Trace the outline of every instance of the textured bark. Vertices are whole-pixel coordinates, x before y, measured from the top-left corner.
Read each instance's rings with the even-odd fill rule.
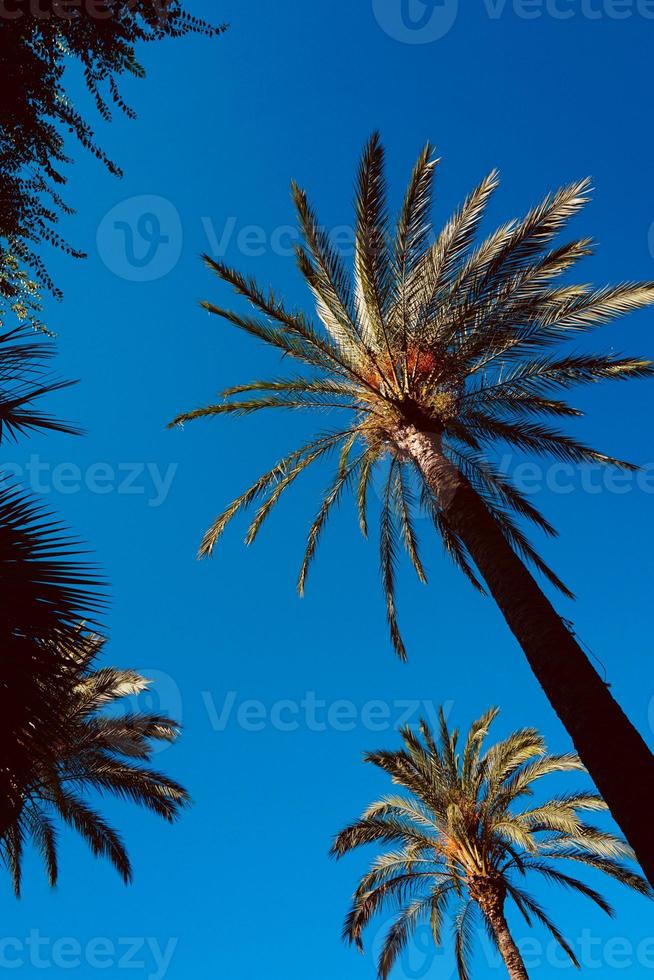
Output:
[[[480,498],[467,482],[439,451],[438,438],[408,425],[396,433],[397,446],[417,464],[433,491],[449,522],[465,544],[486,584],[523,650],[531,667],[558,716],[568,731],[581,758],[634,851],[647,878],[654,886],[654,834],[651,828],[650,809],[654,794],[654,757],[644,740],[629,720],[531,574],[506,541],[498,525]]]
[[[525,965],[519,950],[510,932],[504,912],[504,895],[500,889],[488,885],[477,890],[471,889],[472,893],[490,925],[497,942],[498,948],[505,964],[511,980],[529,980]]]

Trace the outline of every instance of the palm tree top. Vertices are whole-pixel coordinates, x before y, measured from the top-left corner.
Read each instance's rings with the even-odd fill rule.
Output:
[[[484,742],[499,711],[494,707],[472,725],[462,746],[457,731],[450,731],[441,710],[439,735],[435,736],[423,720],[418,733],[407,727],[402,730],[403,747],[396,751],[369,752],[364,759],[388,774],[403,793],[386,796],[367,807],[360,818],[337,835],[331,853],[339,858],[363,844],[392,845],[394,849],[377,857],[356,890],[344,930],[345,939],[363,949],[363,932],[376,915],[393,908],[399,911],[384,940],[379,961],[379,976],[385,979],[421,921],[430,922],[435,943],[440,946],[446,915],[453,915],[456,954],[460,980],[468,978],[475,917],[480,914],[489,927],[488,903],[511,900],[528,925],[537,922],[545,926],[577,967],[573,949],[547,913],[525,889],[524,880],[537,876],[586,897],[611,916],[614,910],[597,890],[559,867],[561,862],[572,862],[603,873],[647,897],[653,897],[649,884],[628,865],[634,854],[622,839],[585,821],[580,814],[608,809],[600,795],[584,791],[555,796],[542,803],[533,802],[534,784],[547,775],[586,771],[576,754],[550,755],[540,734],[533,728],[525,728],[486,748]]]
[[[465,544],[449,522],[441,502],[411,460],[411,432],[428,433],[440,459],[480,495],[512,547],[567,595],[572,594],[535,551],[515,518],[526,518],[548,534],[556,533],[545,517],[498,466],[494,455],[500,444],[574,463],[598,463],[632,469],[632,465],[585,445],[556,424],[582,415],[563,396],[569,387],[605,380],[652,376],[652,362],[639,357],[581,352],[561,348],[588,330],[654,302],[654,283],[642,282],[599,288],[561,283],[559,278],[593,249],[587,237],[558,246],[552,241],[588,200],[589,180],[578,181],[549,196],[520,220],[509,221],[478,245],[474,243],[486,206],[499,181],[495,170],[478,185],[437,236],[431,233],[430,215],[436,159],[429,143],[416,163],[397,222],[392,229],[387,207],[383,147],[376,133],[365,148],[357,179],[354,271],[351,276],[301,188],[292,187],[304,243],[296,248],[298,266],[312,294],[319,324],[287,306],[274,292],[262,290],[252,279],[207,256],[206,265],[254,307],[255,317],[204,302],[203,307],[279,351],[302,368],[294,375],[239,384],[224,391],[222,401],[178,416],[171,425],[213,415],[244,415],[265,409],[303,409],[344,413],[344,423],[288,454],[221,513],[203,539],[200,555],[210,555],[230,520],[242,509],[258,505],[245,541],[252,542],[277,501],[307,467],[338,451],[336,471],[311,526],[298,584],[302,594],[311,561],[330,513],[348,487],[354,488],[362,533],[368,532],[367,496],[376,465],[387,462],[380,520],[380,559],[392,641],[401,657],[406,654],[397,624],[394,594],[395,566],[401,540],[422,582],[426,579],[414,524],[417,507],[430,517],[451,556],[480,590]]]
[[[169,822],[174,820],[190,799],[183,787],[151,766],[153,748],[157,742],[174,742],[179,732],[179,724],[159,713],[133,711],[119,712],[115,710],[123,698],[138,695],[149,687],[150,682],[136,671],[111,667],[94,668],[94,663],[104,643],[104,639],[81,629],[75,647],[68,646],[70,682],[60,704],[56,728],[51,729],[49,752],[36,757],[29,782],[20,787],[21,804],[12,823],[0,834],[0,849],[13,878],[15,893],[20,894],[23,855],[26,842],[31,839],[43,857],[50,884],[54,886],[58,878],[56,817],[76,831],[85,839],[94,855],[108,858],[125,882],[131,881],[132,867],[125,846],[119,835],[85,799],[90,794],[107,794],[143,806]]]

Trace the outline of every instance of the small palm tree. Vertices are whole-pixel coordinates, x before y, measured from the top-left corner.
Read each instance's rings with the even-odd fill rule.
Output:
[[[538,679],[653,884],[654,842],[646,804],[654,789],[654,757],[526,567],[527,561],[568,596],[568,590],[532,547],[515,517],[525,518],[550,535],[555,529],[497,466],[493,453],[502,443],[561,460],[634,468],[587,446],[550,423],[582,414],[559,396],[572,385],[652,376],[652,364],[640,358],[556,350],[563,341],[577,340],[584,331],[654,302],[654,283],[637,283],[604,288],[555,284],[555,280],[592,249],[588,238],[553,247],[549,244],[587,200],[588,180],[573,184],[548,197],[522,220],[509,222],[475,248],[474,240],[488,200],[499,182],[494,171],[474,191],[433,241],[429,221],[435,160],[428,144],[416,164],[394,234],[390,229],[385,197],[383,148],[375,135],[366,148],[359,172],[356,199],[356,246],[353,282],[301,189],[293,189],[305,246],[296,249],[299,268],[313,294],[321,328],[240,273],[206,257],[207,265],[251,304],[260,316],[251,316],[206,303],[205,308],[257,338],[304,368],[300,374],[231,386],[221,402],[180,415],[172,424],[209,416],[249,414],[264,409],[338,411],[346,417],[337,430],[315,438],[282,459],[224,511],[205,535],[199,554],[210,555],[230,520],[243,508],[258,506],[245,540],[252,543],[275,504],[306,468],[338,450],[338,466],[312,524],[299,578],[300,594],[330,513],[350,486],[354,488],[363,535],[368,531],[367,498],[375,466],[386,466],[380,521],[380,559],[392,641],[401,657],[406,656],[397,621],[394,589],[399,545],[402,540],[421,580],[426,580],[413,518],[418,505],[429,516],[452,558],[479,589],[483,579],[522,647]]]
[[[177,723],[158,714],[128,712],[121,714],[114,710],[121,699],[138,694],[148,687],[149,682],[135,671],[106,667],[93,671],[92,664],[104,642],[101,638],[80,632],[74,652],[69,651],[71,666],[68,692],[61,706],[49,753],[35,757],[30,782],[19,787],[20,803],[13,820],[0,835],[3,856],[12,876],[16,895],[20,894],[23,851],[27,841],[31,839],[42,855],[50,884],[55,886],[58,876],[56,817],[73,828],[87,841],[94,855],[108,858],[126,883],[131,880],[131,865],[124,845],[117,833],[85,799],[89,791],[112,795],[144,806],[170,822],[188,800],[187,792],[175,781],[151,768],[149,764],[154,741],[174,741],[178,733]]]
[[[595,793],[581,792],[555,797],[541,804],[524,803],[533,795],[533,784],[545,775],[585,769],[576,755],[548,755],[542,737],[533,729],[520,730],[484,751],[484,741],[498,710],[493,708],[471,726],[462,753],[458,753],[458,732],[450,733],[441,711],[439,744],[423,721],[420,736],[407,727],[402,732],[404,749],[369,753],[365,759],[382,769],[408,794],[387,796],[369,806],[360,819],[339,833],[331,851],[339,857],[364,844],[392,844],[395,849],[378,857],[357,888],[344,930],[345,938],[363,950],[362,935],[370,920],[389,906],[399,907],[399,914],[384,939],[378,966],[379,977],[385,980],[420,921],[429,921],[436,945],[441,945],[444,920],[454,902],[454,939],[459,978],[468,980],[475,916],[480,914],[499,950],[512,980],[523,980],[528,976],[520,953],[507,924],[504,905],[511,899],[528,924],[542,923],[577,967],[574,951],[542,907],[523,888],[524,879],[535,875],[584,895],[611,916],[614,912],[599,892],[559,867],[561,861],[576,862],[604,873],[645,896],[653,897],[649,884],[624,862],[635,855],[622,839],[582,821],[579,812],[606,810],[605,802]]]

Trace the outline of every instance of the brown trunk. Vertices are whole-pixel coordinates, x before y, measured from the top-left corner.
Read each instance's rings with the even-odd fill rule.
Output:
[[[505,964],[511,980],[529,980],[525,965],[519,950],[510,932],[504,913],[504,893],[496,887],[485,886],[471,891],[488,922],[496,939],[499,951]]]
[[[577,751],[634,851],[649,881],[654,885],[654,841],[649,812],[654,793],[654,757],[643,739],[624,713],[528,570],[506,541],[497,523],[476,493],[439,451],[438,438],[407,426],[396,434],[398,447],[415,461],[432,489],[449,522],[466,546],[555,711],[571,736]]]

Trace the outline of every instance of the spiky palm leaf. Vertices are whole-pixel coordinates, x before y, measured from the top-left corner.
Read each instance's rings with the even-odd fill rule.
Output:
[[[576,755],[548,755],[542,736],[533,729],[520,730],[486,749],[484,744],[498,711],[493,708],[471,726],[463,749],[459,750],[458,732],[450,732],[441,711],[438,739],[423,721],[419,734],[406,727],[402,732],[404,747],[397,751],[368,752],[365,759],[387,773],[404,794],[386,796],[367,807],[360,818],[337,835],[331,852],[338,858],[365,844],[390,844],[393,849],[377,856],[357,888],[344,928],[345,939],[363,949],[363,933],[374,917],[393,908],[398,915],[384,939],[378,965],[380,979],[387,977],[421,917],[430,922],[435,943],[441,946],[444,922],[451,915],[459,978],[468,980],[474,934],[471,926],[475,911],[480,914],[497,942],[492,910],[499,908],[503,919],[505,901],[511,899],[530,926],[533,918],[543,924],[575,965],[574,951],[548,915],[524,889],[525,880],[537,876],[589,899],[610,916],[613,909],[598,891],[559,864],[570,861],[602,872],[650,899],[653,893],[646,881],[628,865],[634,854],[623,840],[584,821],[583,814],[607,809],[600,795],[587,791],[560,795],[533,805],[534,784],[547,774],[585,770]]]
[[[0,616],[0,794],[0,830],[14,818],[21,787],[30,780],[33,765],[49,754],[53,731],[57,729],[62,692],[69,683],[72,666],[70,651],[77,646],[80,619],[93,622],[101,607],[101,583],[68,530],[25,493],[0,474],[0,584],[4,596]],[[65,387],[68,383],[49,380],[45,370],[53,346],[24,327],[0,334],[0,443],[4,444],[18,435],[41,429],[72,433],[79,431],[34,407],[43,396]]]
[[[0,486],[0,585],[4,599],[0,616],[0,742],[0,832],[14,817],[22,786],[29,782],[33,768],[50,754],[53,734],[60,724],[60,707],[74,668],[80,620],[94,621],[101,607],[100,582],[93,570],[79,555],[80,549],[65,527],[16,487]]]
[[[46,430],[77,434],[80,430],[74,426],[57,419],[35,407],[34,403],[46,395],[70,386],[73,382],[53,380],[46,372],[47,361],[54,355],[53,346],[42,338],[38,339],[33,330],[25,327],[20,327],[0,334],[0,440],[15,439],[18,435],[37,430]]]
[[[149,681],[134,671],[106,667],[93,670],[93,664],[104,642],[102,638],[79,630],[76,646],[70,651],[68,683],[59,711],[57,728],[50,732],[51,744],[49,753],[36,759],[29,781],[20,787],[20,803],[13,819],[0,836],[3,857],[12,875],[16,895],[20,895],[22,860],[25,845],[30,839],[42,855],[50,884],[55,886],[58,876],[56,819],[73,828],[85,839],[94,855],[108,858],[125,882],[131,881],[132,870],[126,848],[118,834],[87,801],[88,794],[108,794],[144,807],[171,822],[188,801],[187,793],[177,782],[152,768],[150,764],[154,742],[175,740],[179,727],[176,722],[160,714],[114,711],[120,700],[148,689]]]
[[[352,280],[301,189],[293,189],[305,245],[297,250],[298,265],[315,299],[320,327],[242,274],[207,257],[207,266],[251,304],[258,316],[244,315],[205,302],[204,307],[292,359],[305,369],[290,377],[255,381],[226,389],[222,402],[179,415],[171,425],[214,415],[243,415],[270,408],[347,413],[349,422],[285,457],[224,511],[204,537],[199,554],[210,555],[230,520],[242,509],[261,504],[246,540],[250,542],[284,492],[308,466],[325,458],[332,450],[347,447],[348,465],[341,460],[334,482],[327,490],[311,533],[299,580],[302,592],[319,534],[347,486],[356,488],[362,530],[367,533],[367,490],[378,466],[390,467],[380,520],[382,577],[392,640],[400,656],[406,655],[396,617],[394,567],[401,538],[421,580],[425,578],[412,525],[421,503],[452,557],[474,583],[478,584],[465,543],[452,526],[415,460],[408,457],[401,435],[411,425],[432,436],[441,454],[482,498],[512,548],[567,594],[568,590],[537,554],[513,517],[526,518],[550,535],[555,530],[494,462],[494,450],[502,444],[569,462],[631,467],[583,444],[553,423],[582,414],[560,397],[569,387],[605,380],[652,376],[650,361],[613,354],[584,354],[558,348],[595,326],[654,302],[653,283],[630,283],[603,289],[555,284],[556,279],[592,249],[587,238],[556,247],[551,242],[588,199],[589,181],[575,183],[548,197],[521,220],[509,222],[475,248],[474,239],[487,204],[498,183],[496,171],[483,180],[437,237],[430,234],[429,215],[435,163],[431,146],[426,145],[415,167],[393,236],[386,211],[382,146],[376,134],[366,148],[358,177],[356,201],[356,251]]]

